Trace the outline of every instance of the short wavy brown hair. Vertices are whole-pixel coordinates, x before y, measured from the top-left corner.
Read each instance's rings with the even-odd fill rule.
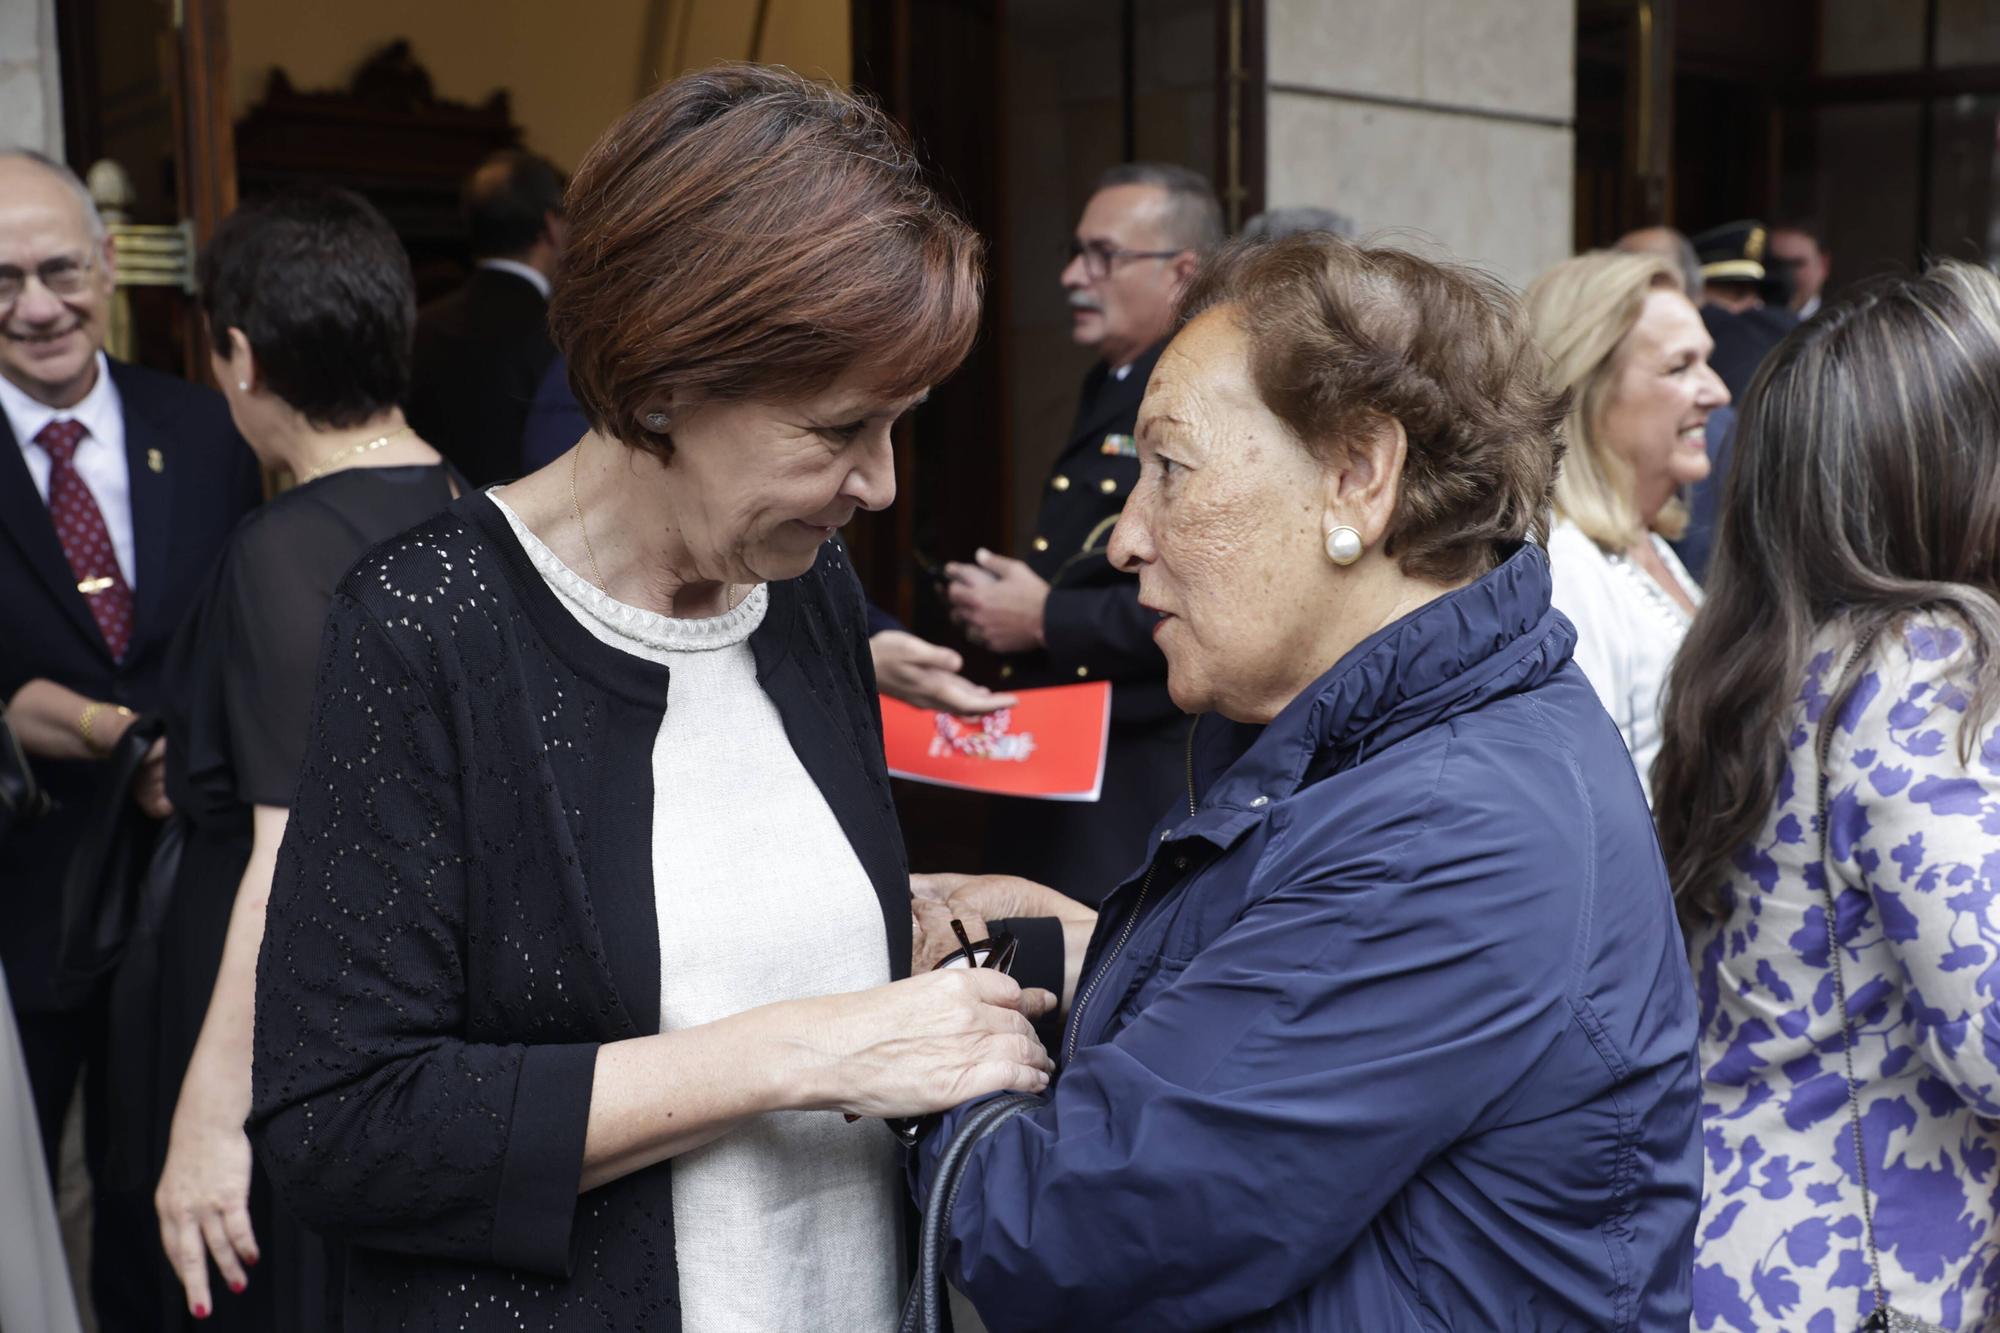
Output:
[[[1529,537],[1546,544],[1551,494],[1563,449],[1564,394],[1550,387],[1516,298],[1499,281],[1477,271],[1386,246],[1363,246],[1320,232],[1275,240],[1238,242],[1217,253],[1196,278],[1181,302],[1183,322],[1215,307],[1231,306],[1249,335],[1252,379],[1263,402],[1316,456],[1332,458],[1373,419],[1394,418],[1408,434],[1407,458],[1386,547],[1408,576],[1458,582],[1495,567],[1506,548]]]
[[[877,373],[884,397],[905,397],[941,380],[964,359],[978,330],[984,244],[927,183],[906,134],[878,108],[856,96],[778,68],[736,63],[668,82],[638,104],[599,138],[571,179],[565,205],[568,232],[551,302],[550,325],[578,401],[595,430],[667,457],[672,439],[643,426],[644,405],[669,393],[690,402],[804,399],[854,371]]]

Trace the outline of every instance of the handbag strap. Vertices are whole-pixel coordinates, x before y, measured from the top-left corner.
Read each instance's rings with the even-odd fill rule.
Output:
[[[1847,681],[1878,635],[1872,629],[1855,644],[1829,697],[1819,725],[1816,748],[1818,764],[1818,819],[1822,893],[1824,897],[1827,940],[1835,990],[1835,1003],[1841,1018],[1843,1064],[1866,1247],[1877,1313],[1888,1310],[1873,1224],[1872,1197],[1867,1174],[1859,1094],[1853,1063],[1854,1033],[1848,1002],[1836,922],[1837,908],[1832,872],[1826,861],[1829,846],[1828,763],[1836,715],[1848,696]]]
[[[50,798],[40,786],[33,768],[17,737],[4,721],[0,719],[0,837],[10,827],[45,814],[51,806]]]
[[[941,1333],[946,1302],[944,1295],[943,1253],[954,1201],[970,1158],[972,1148],[1011,1117],[1045,1104],[1042,1098],[1027,1094],[1008,1094],[981,1104],[972,1111],[941,1154],[923,1216],[919,1244],[917,1271],[908,1293],[898,1322],[898,1333]]]

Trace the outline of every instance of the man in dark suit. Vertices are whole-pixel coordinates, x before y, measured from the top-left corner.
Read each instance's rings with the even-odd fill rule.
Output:
[[[405,412],[410,425],[449,459],[473,485],[482,486],[521,475],[521,441],[530,403],[556,352],[547,329],[547,302],[565,231],[562,215],[563,178],[549,162],[531,154],[509,150],[489,159],[466,181],[464,209],[475,269],[463,287],[420,311],[415,338],[411,397]]]
[[[1179,166],[1141,163],[1117,167],[1101,177],[1077,227],[1061,279],[1072,311],[1074,339],[1102,356],[1087,376],[1074,425],[1046,481],[1034,536],[1024,561],[979,551],[973,563],[947,565],[955,614],[970,638],[1003,654],[1002,687],[1022,688],[1104,680],[1112,682],[1112,718],[1102,795],[1095,804],[995,798],[986,870],[1027,876],[1095,906],[1141,858],[1150,827],[1183,795],[1186,721],[1167,696],[1165,659],[1151,638],[1156,617],[1139,606],[1136,577],[1116,571],[1105,553],[1109,535],[1140,473],[1133,432],[1148,378],[1173,328],[1175,301],[1197,268],[1201,252],[1222,240],[1221,209],[1204,178]],[[1040,971],[1025,984],[1052,985],[1060,993],[1061,934],[1052,921],[1008,923],[1022,938],[1023,958],[1055,959],[1054,981]]]
[[[260,476],[219,395],[165,375],[111,361],[102,352],[113,288],[113,248],[81,182],[64,167],[26,152],[0,152],[0,608],[0,699],[57,808],[9,839],[0,873],[0,952],[16,1013],[45,1149],[52,1160],[80,1071],[86,1076],[86,1158],[98,1182],[107,1090],[100,1070],[106,1039],[102,997],[65,1005],[56,994],[54,969],[62,882],[69,856],[88,825],[100,761],[138,714],[155,709],[167,644],[236,521],[261,498]],[[94,1193],[94,1290],[102,1328],[151,1326],[129,1279],[158,1248],[148,1182],[137,1198]],[[165,813],[158,744],[134,792],[151,814]]]
[[[1767,265],[1769,232],[1760,221],[1744,220],[1712,228],[1694,237],[1704,285],[1699,302],[1702,319],[1715,345],[1708,361],[1729,390],[1733,401],[1740,403],[1762,359],[1799,324],[1799,317],[1789,308],[1790,290],[1788,276],[1780,266]]]

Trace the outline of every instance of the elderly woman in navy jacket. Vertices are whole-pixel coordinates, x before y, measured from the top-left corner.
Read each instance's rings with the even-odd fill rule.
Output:
[[[1545,388],[1512,299],[1488,279],[1400,252],[1310,235],[1224,254],[1187,296],[1188,321],[1160,360],[1139,418],[1142,476],[1110,545],[1156,613],[1174,701],[1191,714],[1186,806],[1165,812],[1151,856],[1093,916],[1021,881],[935,879],[918,887],[964,913],[1064,915],[1071,937],[1060,1067],[1048,1104],[1006,1122],[973,1150],[949,1234],[946,1270],[994,1329],[1647,1330],[1685,1329],[1700,1180],[1694,1005],[1687,962],[1644,799],[1619,736],[1571,656],[1576,632],[1551,606],[1544,517],[1559,455],[1560,398]],[[916,1176],[925,1189],[963,1108],[924,1140]]]

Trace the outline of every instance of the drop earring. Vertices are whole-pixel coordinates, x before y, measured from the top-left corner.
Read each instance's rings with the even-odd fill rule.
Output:
[[[1326,554],[1330,561],[1339,566],[1348,566],[1358,560],[1363,553],[1364,545],[1360,533],[1352,527],[1343,525],[1335,527],[1328,532],[1325,541]]]

